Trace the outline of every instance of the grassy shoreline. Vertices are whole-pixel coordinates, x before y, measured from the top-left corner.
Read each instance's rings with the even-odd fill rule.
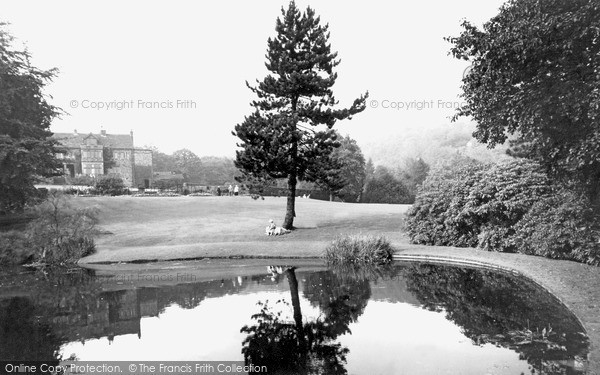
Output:
[[[268,197],[263,200],[253,200],[248,197],[158,197],[140,198],[123,196],[113,197],[75,198],[73,204],[80,207],[95,205],[100,208],[100,222],[99,227],[104,234],[96,239],[97,253],[82,259],[79,263],[157,261],[178,259],[274,257],[320,258],[326,246],[338,236],[349,234],[378,234],[387,237],[390,241],[407,243],[401,231],[407,205],[367,204],[354,204],[303,199],[297,199],[295,229],[292,233],[281,236],[265,236],[265,228],[271,218],[280,226],[285,212],[286,198]]]

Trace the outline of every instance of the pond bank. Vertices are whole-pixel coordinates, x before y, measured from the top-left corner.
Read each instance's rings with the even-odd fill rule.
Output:
[[[395,260],[408,261],[422,261],[439,263],[447,262],[486,266],[514,271],[531,279],[545,288],[562,301],[580,320],[586,330],[590,340],[589,369],[589,374],[600,374],[600,268],[569,261],[552,260],[546,258],[516,254],[489,252],[475,249],[428,246],[413,246],[398,250],[395,256]]]
[[[548,290],[563,302],[580,320],[588,333],[590,341],[589,368],[590,374],[600,374],[600,287],[600,268],[569,261],[562,261],[527,255],[490,252],[474,249],[415,245],[409,244],[404,240],[396,240],[391,243],[397,250],[395,259],[401,261],[450,262],[469,265],[490,267],[519,273],[531,279]],[[320,258],[328,241],[267,241],[262,243],[250,242],[230,242],[176,246],[172,248],[130,248],[109,253],[105,252],[86,258],[87,262],[81,266],[97,269],[101,268],[130,267],[134,265],[100,265],[105,262],[132,262],[139,263],[178,259],[204,259],[245,258],[244,262],[254,262],[250,259],[274,259],[274,263],[289,263],[291,259],[304,260]],[[222,267],[219,272],[228,273]],[[160,267],[161,261],[154,266]]]
[[[590,338],[589,374],[600,374],[600,268],[569,261],[554,260],[535,256],[491,252],[474,249],[433,246],[422,246],[409,244],[403,241],[394,241],[393,244],[397,251],[395,259],[401,261],[420,261],[440,263],[448,262],[476,266],[489,267],[518,273],[531,279],[548,290],[564,303],[580,320]],[[97,262],[82,263],[83,267],[96,269],[97,271],[122,268],[123,270],[142,266],[131,264],[102,264],[102,259],[113,262],[131,262],[135,263],[158,262],[144,267],[159,268],[166,264],[162,260],[185,259],[202,259],[206,261],[198,263],[198,274],[203,274],[213,267],[208,264],[223,263],[217,268],[220,275],[226,275],[228,270],[225,266],[229,261],[265,265],[265,259],[273,259],[274,263],[307,262],[317,265],[327,241],[278,241],[265,244],[238,242],[198,245],[168,249],[163,248],[152,251],[142,248],[130,248],[125,251],[112,253],[113,259],[103,258],[108,253],[102,253],[103,257],[87,257]],[[244,261],[220,260],[224,258],[244,258]],[[240,273],[240,269],[236,267],[233,271],[236,275]]]

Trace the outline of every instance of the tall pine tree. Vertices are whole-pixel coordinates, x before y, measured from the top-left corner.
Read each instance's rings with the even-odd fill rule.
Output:
[[[235,164],[247,176],[260,179],[271,179],[286,178],[288,182],[287,207],[283,227],[291,230],[295,214],[296,183],[300,180],[309,181],[320,175],[316,170],[326,160],[337,145],[333,127],[337,120],[348,119],[365,109],[366,93],[355,100],[350,108],[336,109],[337,102],[331,90],[338,76],[333,70],[339,63],[336,52],[332,53],[329,38],[328,25],[320,25],[320,19],[309,6],[303,14],[292,0],[287,10],[282,8],[282,17],[277,19],[276,26],[277,37],[268,39],[266,66],[270,73],[254,87],[247,85],[257,96],[258,100],[253,101],[254,112],[237,125],[232,133],[240,139]]]

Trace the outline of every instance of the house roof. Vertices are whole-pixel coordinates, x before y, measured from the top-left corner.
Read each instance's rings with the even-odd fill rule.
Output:
[[[133,148],[133,137],[129,134],[106,134],[106,135],[87,133],[89,134],[71,133],[55,133],[51,138],[58,140],[62,146],[79,148],[83,144],[85,139],[92,136],[98,140],[98,143],[106,147],[115,148]]]

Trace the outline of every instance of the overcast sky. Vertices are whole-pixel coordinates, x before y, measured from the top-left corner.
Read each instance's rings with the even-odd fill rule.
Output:
[[[287,0],[251,1],[143,1],[2,1],[2,21],[10,23],[7,29],[17,39],[15,47],[26,45],[33,56],[34,65],[45,69],[55,67],[61,71],[46,91],[53,97],[50,102],[69,113],[53,123],[53,132],[98,132],[102,126],[108,133],[127,133],[133,129],[136,146],[153,145],[168,153],[186,147],[199,155],[234,156],[236,138],[231,135],[232,128],[251,112],[249,104],[253,97],[244,82],[263,78],[267,72],[264,66],[267,39],[275,35],[274,26],[282,6],[287,6]],[[457,103],[461,77],[468,64],[448,56],[449,45],[442,37],[458,35],[460,20],[465,19],[479,25],[495,15],[503,0],[395,1],[327,2],[296,1],[300,8],[313,7],[324,23],[330,24],[332,50],[338,51],[341,62],[337,70],[339,77],[333,91],[342,105],[348,105],[359,95],[368,90],[370,95],[366,110],[350,121],[339,122],[336,127],[362,144],[372,143],[402,132],[403,128],[445,124]],[[156,108],[154,101],[166,108]]]

